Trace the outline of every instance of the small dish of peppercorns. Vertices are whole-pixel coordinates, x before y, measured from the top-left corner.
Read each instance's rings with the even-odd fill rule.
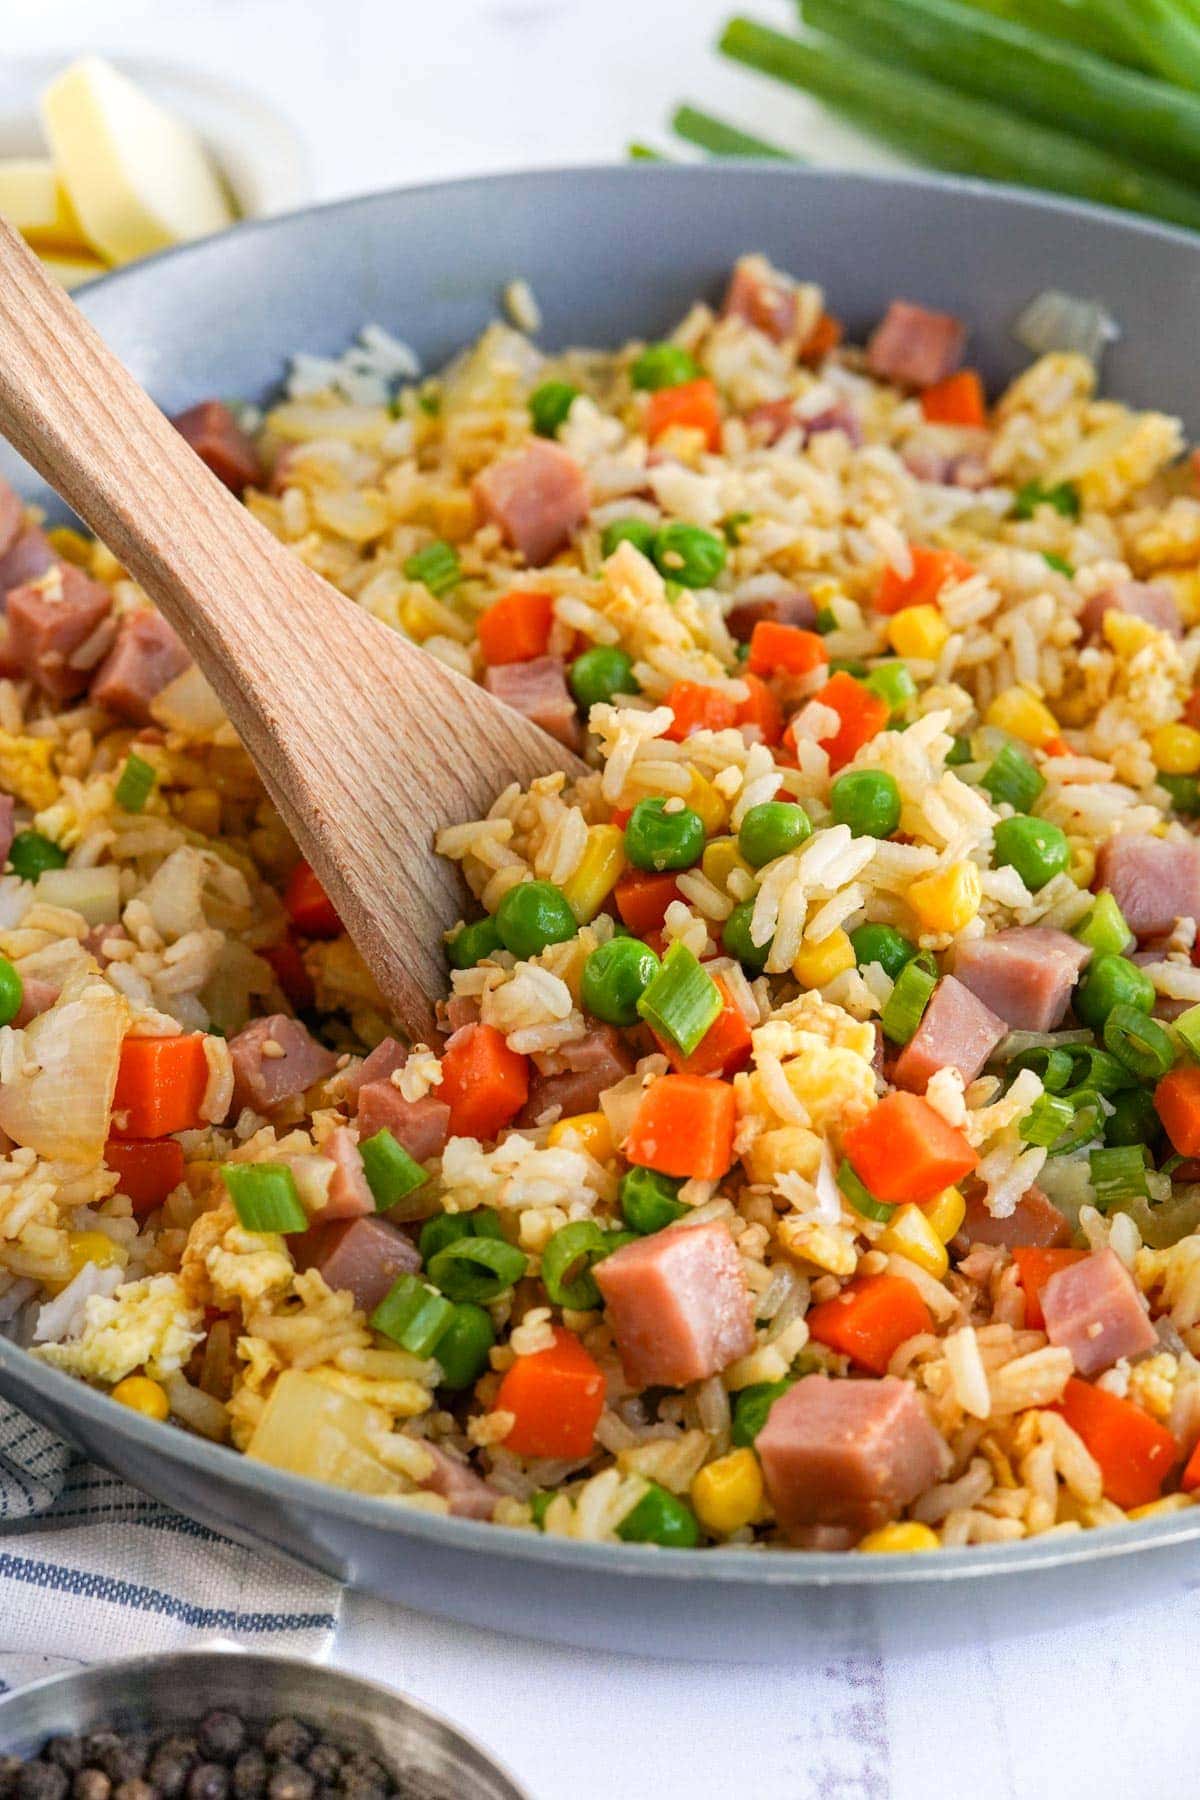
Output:
[[[521,1791],[485,1752],[428,1709],[379,1685],[297,1660],[218,1650],[190,1652],[104,1665],[44,1681],[0,1699],[0,1800],[524,1800]]]

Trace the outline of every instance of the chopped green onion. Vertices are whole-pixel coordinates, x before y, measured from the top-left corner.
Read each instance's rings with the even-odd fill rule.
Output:
[[[1092,1091],[1080,1088],[1060,1098],[1071,1108],[1071,1118],[1066,1128],[1048,1149],[1051,1156],[1059,1157],[1086,1144],[1102,1135],[1104,1120],[1099,1097]]]
[[[457,552],[452,545],[442,540],[436,541],[411,554],[403,563],[403,573],[410,580],[420,582],[436,597],[441,597],[458,584],[462,577],[461,565]]]
[[[1105,888],[1098,894],[1092,907],[1074,933],[1078,941],[1090,947],[1097,958],[1107,955],[1120,955],[1133,943],[1133,935],[1112,893]]]
[[[1175,1047],[1170,1037],[1160,1024],[1135,1007],[1118,1004],[1107,1014],[1103,1029],[1105,1047],[1127,1069],[1141,1081],[1155,1081],[1170,1069],[1176,1058]]]
[[[551,1236],[542,1253],[541,1277],[550,1299],[556,1305],[576,1311],[588,1311],[601,1305],[600,1291],[591,1272],[592,1265],[611,1253],[612,1247],[600,1227],[593,1220],[578,1220],[563,1226]]]
[[[896,1206],[878,1201],[860,1179],[847,1159],[843,1158],[837,1170],[837,1185],[853,1209],[867,1219],[886,1224],[893,1216],[896,1210]]]
[[[429,1179],[428,1171],[414,1159],[386,1127],[358,1146],[367,1182],[375,1201],[377,1211],[387,1211]]]
[[[554,1490],[541,1490],[533,1494],[530,1498],[530,1505],[533,1522],[539,1530],[544,1530],[546,1515],[550,1505],[556,1496]],[[631,146],[629,151],[632,156],[635,152],[635,147]]]
[[[428,1277],[448,1298],[456,1302],[488,1303],[507,1291],[524,1275],[528,1260],[524,1253],[504,1240],[472,1236],[458,1238],[439,1251],[427,1266]]]
[[[1152,1092],[1145,1087],[1135,1087],[1119,1092],[1112,1100],[1113,1111],[1104,1122],[1104,1142],[1111,1147],[1148,1144],[1156,1140],[1161,1132],[1161,1123],[1155,1107]]]
[[[1189,1052],[1200,1060],[1200,1003],[1189,1008],[1174,1020],[1174,1030]]]
[[[671,120],[671,126],[678,136],[713,155],[796,161],[802,159],[738,128],[687,104],[678,107]]]
[[[836,617],[831,609],[827,607],[822,607],[817,611],[814,622],[814,630],[819,634],[824,635],[838,628]]]
[[[1193,818],[1200,815],[1200,779],[1195,775],[1174,775],[1159,771],[1156,775],[1157,784],[1166,790],[1170,798],[1173,810],[1183,817]]]
[[[917,694],[916,682],[904,662],[893,660],[880,664],[866,675],[864,685],[887,703],[893,715],[904,710]]]
[[[1048,552],[1042,552],[1043,559],[1049,568],[1069,579],[1073,579],[1075,572],[1074,566],[1064,558],[1054,553]]]
[[[638,1014],[654,1029],[666,1035],[685,1056],[691,1055],[721,1013],[723,1002],[719,988],[685,944],[677,940],[671,946],[637,1003]]]
[[[1018,1134],[1024,1142],[1050,1149],[1070,1125],[1075,1115],[1075,1106],[1060,1096],[1043,1093],[1034,1104],[1029,1113],[1018,1122]]]
[[[982,777],[980,783],[996,804],[1007,803],[1018,813],[1027,813],[1046,787],[1045,779],[1028,759],[1012,745],[1004,745]]]
[[[157,772],[153,765],[136,753],[130,753],[125,763],[114,791],[114,800],[118,807],[129,813],[137,813],[142,810],[157,781]]]
[[[1144,1149],[1140,1144],[1091,1150],[1089,1157],[1089,1171],[1097,1208],[1102,1212],[1117,1203],[1138,1197],[1148,1198],[1147,1169]]]
[[[426,1269],[441,1250],[460,1239],[473,1237],[503,1240],[503,1232],[499,1216],[492,1208],[479,1208],[473,1211],[441,1214],[427,1220],[419,1233],[418,1247]]]
[[[1031,1069],[1040,1076],[1044,1089],[1053,1094],[1061,1093],[1069,1083],[1074,1065],[1070,1052],[1066,1049],[1035,1046],[1013,1058],[1008,1067],[1013,1074],[1023,1069]]]
[[[66,868],[67,854],[53,841],[35,830],[23,830],[14,835],[8,854],[8,863],[14,873],[23,881],[36,881],[44,872]]]
[[[741,528],[753,520],[754,514],[748,511],[735,511],[721,521],[721,529],[727,543],[734,548],[741,544]]]
[[[1038,508],[1046,504],[1063,517],[1078,518],[1080,511],[1080,500],[1077,490],[1067,481],[1048,487],[1036,480],[1031,480],[1023,485],[1015,494],[1013,516],[1020,520],[1031,520]]]
[[[301,1202],[292,1170],[281,1164],[257,1163],[223,1164],[221,1174],[240,1223],[245,1230],[258,1233],[299,1234],[308,1229],[309,1219]]]
[[[451,1322],[455,1307],[415,1274],[407,1272],[398,1278],[372,1313],[369,1322],[373,1329],[388,1337],[412,1355],[424,1358],[432,1354],[440,1338]]]
[[[950,750],[946,753],[945,762],[945,767],[957,767],[972,761],[973,755],[970,737],[966,735],[959,735],[954,737]]]
[[[733,1398],[731,1440],[736,1447],[751,1447],[765,1424],[772,1406],[794,1383],[787,1378],[775,1381],[754,1383],[740,1390]]]
[[[901,971],[881,1014],[881,1023],[885,1035],[896,1044],[907,1044],[916,1031],[937,984],[937,977],[927,971],[915,957]]]
[[[437,1341],[436,1356],[443,1373],[439,1386],[455,1391],[460,1391],[472,1385],[488,1366],[490,1351],[495,1342],[495,1333],[490,1317],[483,1308],[472,1303],[462,1303],[454,1307],[451,1321]]]

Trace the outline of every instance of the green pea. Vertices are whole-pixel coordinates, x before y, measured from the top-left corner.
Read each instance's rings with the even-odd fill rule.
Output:
[[[864,679],[866,687],[886,701],[893,715],[903,711],[917,695],[917,685],[905,663],[901,661],[888,661],[871,670]]]
[[[750,808],[744,817],[738,833],[738,850],[748,863],[757,868],[795,849],[813,834],[811,820],[802,806],[791,802],[767,801]]]
[[[495,914],[495,921],[505,948],[520,959],[528,959],[541,953],[548,945],[567,941],[577,934],[578,924],[562,890],[547,881],[532,881],[510,888],[502,898]]]
[[[52,840],[35,831],[26,830],[18,833],[13,838],[8,857],[9,866],[22,880],[35,881],[43,872],[64,868],[68,857]]]
[[[639,939],[625,936],[613,938],[590,953],[583,966],[580,989],[582,1005],[588,1013],[608,1024],[627,1027],[638,1024],[637,1002],[660,968],[659,958],[651,948]]]
[[[622,1215],[632,1231],[639,1235],[647,1235],[658,1231],[685,1215],[689,1208],[676,1197],[683,1182],[641,1166],[631,1168],[621,1180],[619,1192]]]
[[[554,438],[568,417],[573,402],[580,392],[577,387],[564,381],[550,380],[539,385],[529,397],[529,410],[534,431],[537,435],[548,438]]]
[[[1169,795],[1173,809],[1183,817],[1193,818],[1200,814],[1200,782],[1196,775],[1173,775],[1161,772],[1156,773],[1156,781]]]
[[[615,647],[597,645],[584,652],[570,665],[569,680],[572,692],[579,706],[586,712],[597,703],[610,701],[615,694],[635,694],[641,690],[633,675],[633,662],[628,653]]]
[[[487,916],[464,926],[447,945],[447,957],[451,967],[459,970],[472,968],[502,946],[501,933],[494,917]]]
[[[685,806],[669,813],[665,809],[668,803],[662,796],[638,801],[625,828],[625,852],[630,863],[643,870],[656,872],[689,868],[697,862],[704,849],[705,833],[703,821],[695,811]]]
[[[889,838],[898,828],[901,815],[901,797],[897,781],[887,772],[870,770],[851,770],[837,777],[831,788],[831,810],[835,822],[847,825],[855,837]]]
[[[1053,823],[1026,815],[1018,815],[1001,821],[994,833],[994,861],[997,866],[1013,866],[1031,892],[1036,892],[1057,874],[1067,869],[1070,863],[1070,847],[1064,832]]]
[[[611,520],[603,529],[601,540],[602,556],[606,559],[611,556],[622,542],[628,542],[649,559],[658,527],[648,521],[635,516]]]
[[[904,967],[917,953],[917,947],[894,928],[883,924],[864,924],[850,933],[850,939],[859,968],[875,962],[879,964],[894,982]]]
[[[750,926],[755,904],[753,900],[745,900],[733,908],[722,929],[721,939],[724,950],[750,972],[756,974],[762,971],[770,954],[771,940],[759,945],[751,937]]]
[[[1141,968],[1122,956],[1109,955],[1096,958],[1088,965],[1074,991],[1073,1008],[1082,1025],[1096,1031],[1101,1030],[1110,1012],[1117,1006],[1127,1006],[1147,1014],[1151,1012],[1155,998],[1153,983]]]
[[[1040,506],[1047,505],[1062,516],[1070,518],[1078,518],[1081,508],[1079,493],[1071,483],[1064,482],[1048,487],[1036,479],[1023,484],[1014,497],[1013,516],[1021,520],[1032,519]]]
[[[617,1535],[625,1542],[651,1543],[674,1548],[692,1548],[698,1545],[700,1534],[696,1517],[688,1505],[657,1483],[651,1482],[647,1491],[617,1527]]]
[[[1104,1142],[1109,1147],[1153,1144],[1160,1134],[1161,1124],[1155,1108],[1152,1091],[1143,1087],[1135,1087],[1120,1091],[1112,1097],[1113,1111],[1104,1123]]]
[[[21,976],[8,958],[0,956],[0,1026],[9,1025],[20,1010],[23,997],[23,982]]]
[[[651,554],[655,565],[664,578],[688,589],[710,587],[725,567],[728,548],[721,537],[700,527],[681,521],[671,521],[655,534]]]
[[[688,351],[681,346],[668,342],[649,344],[635,360],[631,369],[631,380],[634,387],[641,390],[652,391],[681,385],[698,377],[701,372],[698,364]]]

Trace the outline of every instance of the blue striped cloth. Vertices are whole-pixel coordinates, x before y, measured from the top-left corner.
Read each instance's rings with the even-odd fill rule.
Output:
[[[9,1404],[0,1401],[0,1687],[15,1685],[65,1665],[122,1655],[180,1648],[199,1639],[221,1637],[244,1645],[319,1658],[329,1651],[337,1624],[340,1590],[335,1581],[235,1544],[149,1498],[80,1457],[51,1433]]]

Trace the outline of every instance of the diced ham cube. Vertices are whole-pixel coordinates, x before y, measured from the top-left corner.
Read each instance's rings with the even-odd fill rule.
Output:
[[[442,1154],[449,1136],[450,1106],[436,1097],[436,1091],[415,1101],[408,1101],[390,1080],[369,1082],[360,1089],[357,1119],[360,1139],[364,1142],[386,1128],[414,1160],[423,1163]]]
[[[870,373],[880,379],[915,388],[928,387],[952,374],[962,363],[968,331],[962,321],[950,315],[897,299],[892,302],[883,320],[872,335],[867,345],[867,362]]]
[[[1115,609],[1143,620],[1177,638],[1183,638],[1183,625],[1172,591],[1166,583],[1147,583],[1129,579],[1101,592],[1087,601],[1080,615],[1080,626],[1087,635],[1099,635],[1104,615],[1109,611]]]
[[[1069,1349],[1079,1375],[1089,1378],[1112,1366],[1119,1358],[1136,1356],[1157,1347],[1159,1340],[1131,1275],[1113,1251],[1107,1247],[1054,1273],[1041,1288],[1040,1298],[1047,1336],[1052,1344]]]
[[[7,862],[15,831],[15,801],[13,795],[3,794],[0,798],[0,871]]]
[[[969,1243],[1009,1247],[1063,1247],[1070,1243],[1071,1230],[1067,1219],[1035,1184],[1021,1197],[1012,1213],[1004,1218],[995,1217],[987,1208],[981,1190],[970,1193],[966,1199],[966,1208],[961,1234]]]
[[[806,590],[796,589],[786,594],[743,601],[735,604],[726,617],[726,625],[731,635],[739,642],[749,642],[755,626],[764,621],[789,625],[811,630],[816,623],[817,609],[811,596]]]
[[[242,431],[229,407],[217,399],[208,399],[172,418],[171,422],[223,484],[240,497],[247,486],[260,483],[262,476],[261,464],[253,441]]]
[[[677,1225],[628,1244],[596,1265],[595,1272],[628,1381],[635,1387],[656,1386],[680,1387],[719,1372],[754,1347],[754,1332],[750,1298],[737,1251],[723,1223],[714,1221],[696,1226]]]
[[[944,1067],[957,1068],[966,1084],[975,1079],[998,1043],[1008,1034],[1006,1024],[956,978],[948,975],[941,978],[914,1034],[897,1059],[892,1073],[895,1085],[923,1095],[932,1075]]]
[[[115,643],[96,673],[90,692],[91,701],[138,725],[150,722],[150,703],[162,690],[188,667],[191,659],[171,625],[158,614],[147,608],[125,616],[119,626]]]
[[[23,514],[23,504],[19,496],[7,481],[0,477],[0,558],[6,557],[21,533]]]
[[[482,516],[499,527],[507,543],[519,552],[531,566],[540,566],[566,545],[573,531],[585,520],[589,509],[589,490],[584,472],[571,456],[556,443],[537,438],[521,451],[496,461],[474,479],[473,492]]]
[[[802,1378],[775,1401],[755,1444],[768,1494],[779,1524],[788,1537],[802,1541],[810,1527],[843,1527],[862,1533],[890,1521],[945,1473],[949,1458],[945,1445],[924,1411],[913,1385],[899,1378],[838,1379],[816,1374]]]
[[[87,688],[94,668],[110,647],[99,628],[111,626],[112,595],[108,588],[93,581],[72,565],[65,564],[38,580],[9,590],[7,597],[7,623],[6,660],[34,680],[45,693],[57,700],[73,699]]]
[[[597,1110],[603,1093],[633,1071],[634,1058],[612,1026],[601,1026],[590,1030],[583,1038],[541,1058],[542,1071],[533,1074],[528,1100],[517,1122],[519,1126],[535,1124],[556,1107],[555,1118],[565,1118]]]
[[[1090,948],[1064,932],[1048,927],[1016,927],[958,945],[954,963],[954,976],[1011,1029],[1045,1032],[1057,1028],[1066,1016],[1075,982],[1091,955]]]
[[[35,580],[52,567],[57,559],[46,534],[37,527],[31,527],[19,533],[8,548],[0,556],[0,595],[9,590]]]
[[[331,1290],[351,1293],[358,1309],[369,1314],[380,1303],[400,1275],[419,1271],[422,1262],[416,1246],[399,1230],[376,1216],[318,1226],[290,1241],[300,1267],[318,1269]]]
[[[446,1029],[452,1034],[465,1026],[480,1022],[481,1009],[478,997],[473,995],[455,995],[450,996],[444,1003],[443,1008]]]
[[[319,1216],[320,1224],[369,1216],[375,1212],[375,1201],[367,1182],[362,1159],[352,1133],[345,1127],[337,1127],[321,1145],[321,1155],[333,1162],[334,1170],[329,1186],[326,1203]]]
[[[22,998],[20,1007],[12,1022],[18,1028],[28,1025],[31,1020],[50,1009],[58,1000],[60,989],[58,985],[37,977],[24,976],[22,986]]]
[[[575,703],[567,687],[564,661],[559,657],[543,656],[528,661],[488,666],[482,683],[495,697],[522,714],[571,749],[576,749],[580,741],[580,730]]]
[[[760,403],[745,413],[745,423],[753,441],[768,447],[774,446],[791,429],[801,426],[806,443],[815,436],[832,431],[841,431],[855,448],[863,443],[862,426],[856,413],[846,403],[839,403],[809,417],[803,417],[796,409],[796,401],[785,399]]]
[[[338,1061],[334,1054],[316,1041],[302,1024],[282,1013],[253,1020],[228,1042],[234,1073],[234,1113],[247,1106],[260,1113],[288,1099],[303,1093],[308,1087],[332,1074]]]
[[[421,1447],[434,1459],[434,1471],[422,1483],[428,1490],[445,1498],[453,1515],[483,1520],[492,1518],[499,1494],[465,1463],[447,1452],[423,1441]]]
[[[356,1068],[345,1071],[341,1081],[341,1090],[349,1105],[353,1107],[363,1086],[372,1082],[387,1080],[393,1072],[402,1069],[408,1059],[408,1051],[392,1037],[384,1037]]]
[[[798,323],[798,297],[794,283],[759,255],[741,257],[734,265],[722,307],[722,316],[739,318],[778,343],[786,343],[796,334]]]
[[[1179,841],[1134,833],[1123,833],[1105,840],[1096,856],[1095,889],[1109,888],[1130,929],[1140,940],[1169,933],[1179,918],[1200,920],[1200,848],[1195,841]]]

